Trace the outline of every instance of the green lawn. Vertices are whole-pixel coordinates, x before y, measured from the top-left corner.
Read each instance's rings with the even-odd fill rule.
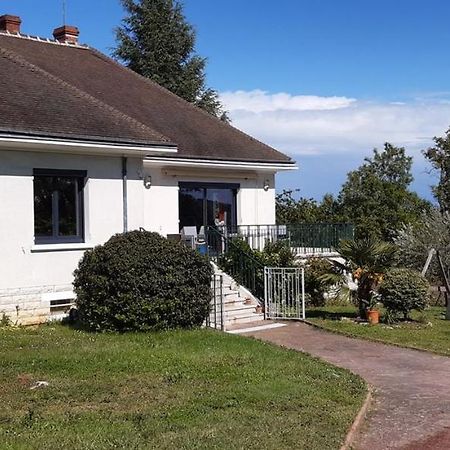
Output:
[[[118,448],[196,449],[200,448],[237,449],[250,448],[267,449],[302,448],[323,450],[339,448],[352,421],[362,403],[366,390],[364,382],[358,377],[303,354],[250,339],[203,330],[140,334],[91,334],[59,325],[33,329],[0,329],[0,387],[1,397],[0,420],[0,440],[2,449],[93,449]],[[33,390],[29,388],[37,381],[47,381],[50,386]]]
[[[377,340],[402,346],[422,349],[438,353],[443,355],[450,356],[450,321],[445,321],[445,308],[433,307],[422,313],[413,313],[411,317],[417,321],[404,323],[400,322],[394,325],[386,325],[382,324],[374,325],[360,324],[348,319],[354,319],[357,314],[355,307],[327,307],[325,308],[311,308],[307,313],[308,320],[329,330],[352,336],[373,340]]]

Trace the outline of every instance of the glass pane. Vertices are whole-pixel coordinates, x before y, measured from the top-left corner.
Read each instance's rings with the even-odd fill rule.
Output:
[[[235,191],[232,189],[207,189],[207,226],[221,226],[225,225],[228,227],[232,227],[236,225],[235,220],[234,208],[235,202]]]
[[[179,201],[180,225],[180,232],[184,226],[196,226],[198,233],[204,221],[203,217],[204,213],[203,208],[204,190],[203,188],[180,188]]]
[[[77,235],[77,195],[78,197],[77,179],[72,177],[55,177],[55,188],[58,192],[58,204],[59,226],[59,236],[73,236]]]
[[[53,185],[53,177],[39,176],[34,177],[34,210],[35,236],[52,236],[53,232],[52,225],[52,209]]]

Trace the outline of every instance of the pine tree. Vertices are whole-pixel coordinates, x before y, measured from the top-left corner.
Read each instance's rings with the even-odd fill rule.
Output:
[[[121,0],[127,15],[122,21],[122,25],[116,29],[117,46],[114,51],[114,56],[123,62],[126,66],[143,76],[151,79],[172,92],[224,121],[228,121],[228,117],[220,101],[216,91],[206,86],[205,72],[206,60],[195,53],[196,34],[192,25],[187,22],[183,12],[182,4],[177,0]]]

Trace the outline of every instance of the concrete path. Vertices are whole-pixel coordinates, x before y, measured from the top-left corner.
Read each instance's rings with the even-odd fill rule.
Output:
[[[440,450],[450,450],[450,358],[435,355],[428,353],[351,338],[323,331],[303,323],[291,322],[287,326],[273,329],[247,332],[243,336],[251,336],[312,354],[338,366],[344,367],[361,376],[375,388],[375,398],[365,425],[361,433],[356,439],[354,447],[363,450],[400,448],[411,450],[427,449]]]

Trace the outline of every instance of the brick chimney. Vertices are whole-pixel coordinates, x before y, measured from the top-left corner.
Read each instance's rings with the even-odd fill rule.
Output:
[[[56,40],[62,43],[78,44],[79,28],[72,26],[65,25],[57,28],[53,31],[53,35]]]
[[[15,34],[19,34],[20,32],[21,18],[17,16],[9,15],[4,15],[0,16],[0,32],[7,32]]]

